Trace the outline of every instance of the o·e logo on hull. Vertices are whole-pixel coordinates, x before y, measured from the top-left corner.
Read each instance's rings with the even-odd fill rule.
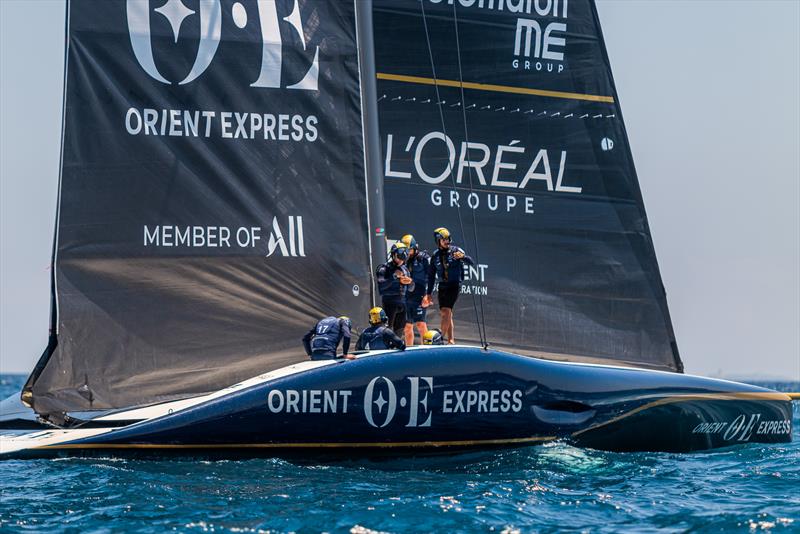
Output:
[[[365,390],[363,406],[365,417],[369,425],[376,428],[385,428],[393,419],[397,410],[397,390],[392,381],[385,377],[380,376],[372,379],[368,384]],[[410,384],[410,396],[408,400],[405,396],[400,398],[399,403],[402,408],[408,407],[409,417],[406,427],[430,427],[432,420],[429,403],[429,395],[433,395],[433,377],[413,377],[407,377]],[[382,382],[386,385],[384,398],[384,388],[379,386]],[[378,394],[374,392],[378,386]]]
[[[364,412],[368,423],[372,426],[378,428],[382,428],[388,425],[394,417],[396,411],[397,397],[395,386],[390,379],[381,376],[373,378],[369,383],[365,391],[364,398]],[[374,391],[376,384],[381,379],[387,386],[387,392],[388,400],[383,397],[383,391],[379,391],[377,399],[374,398]],[[386,410],[383,422],[378,426],[373,417],[373,406],[377,407],[378,414],[382,414],[384,406],[388,404],[388,408]]]

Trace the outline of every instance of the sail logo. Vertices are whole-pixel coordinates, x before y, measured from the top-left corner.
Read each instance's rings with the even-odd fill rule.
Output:
[[[300,216],[288,216],[288,232],[285,237],[277,218],[273,216],[272,225],[272,230],[269,236],[268,244],[267,257],[273,256],[277,249],[282,257],[305,257],[305,245],[303,229],[303,218]]]
[[[208,225],[158,225],[152,226],[145,224],[143,228],[143,246],[161,248],[224,248],[254,249],[263,247],[263,235],[267,229],[259,226],[243,226],[239,227]],[[303,216],[288,216],[286,225],[282,226],[277,217],[273,217],[267,245],[267,257],[278,255],[285,257],[306,257],[303,220]]]
[[[279,17],[275,0],[257,0],[247,3],[251,11],[246,8],[244,3],[237,1],[232,4],[230,14],[236,27],[240,30],[245,30],[251,17],[260,26],[261,58],[259,74],[249,87],[262,88],[281,88],[318,91],[319,57],[319,46],[309,51],[299,7],[299,0],[294,0],[292,13],[285,17]],[[181,28],[189,17],[198,17],[200,26],[199,43],[191,70],[183,79],[177,81],[177,85],[185,85],[194,81],[208,69],[217,53],[222,34],[222,21],[223,13],[221,0],[198,0],[197,11],[189,8],[180,0],[169,0],[161,6],[154,8],[151,0],[127,0],[126,9],[129,34],[134,54],[140,66],[152,78],[164,84],[174,84],[162,74],[156,64],[151,34],[151,19],[155,16],[164,17],[170,26],[176,44],[181,38]],[[313,57],[308,68],[300,80],[286,86],[282,78],[284,45],[281,33],[281,23],[288,24],[296,33],[305,52]]]
[[[514,44],[514,58],[512,62],[512,68],[519,70],[531,70],[561,73],[564,69],[564,49],[566,45],[565,35],[567,30],[566,22],[554,21],[547,23],[541,20],[521,17],[517,19]],[[535,13],[541,17],[561,17],[566,20],[568,2],[564,0],[559,13],[559,0],[541,2],[537,0],[534,4]]]
[[[460,291],[461,294],[478,295],[488,295],[488,287],[486,283],[486,272],[489,266],[486,264],[479,264],[475,265],[464,265],[464,276]]]
[[[527,215],[535,214],[534,197],[530,193],[540,189],[558,193],[582,194],[583,188],[567,169],[568,154],[566,150],[556,150],[546,147],[525,147],[518,139],[492,146],[477,141],[459,142],[442,132],[432,131],[420,137],[413,135],[396,139],[394,134],[387,134],[385,148],[384,175],[387,180],[417,180],[434,187],[430,191],[431,206],[455,209],[465,208],[510,213],[522,212]],[[471,182],[474,190],[464,190]]]

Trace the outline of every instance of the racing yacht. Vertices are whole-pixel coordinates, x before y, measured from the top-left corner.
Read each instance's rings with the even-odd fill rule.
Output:
[[[504,1],[368,0],[334,2],[312,0],[69,0],[59,194],[52,262],[50,341],[20,393],[2,403],[0,457],[131,451],[276,454],[292,450],[308,456],[334,451],[409,454],[537,444],[555,440],[611,451],[696,451],[753,442],[789,442],[792,434],[792,396],[760,387],[684,374],[596,8],[592,0]],[[359,353],[355,360],[308,361],[300,343],[301,335],[321,317],[346,314],[358,323],[377,300],[372,274],[386,256],[387,238],[413,233],[420,243],[439,226],[448,226],[476,261],[467,271],[455,315],[462,344]]]

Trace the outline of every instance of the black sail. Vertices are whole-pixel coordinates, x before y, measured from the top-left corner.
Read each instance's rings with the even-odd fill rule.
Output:
[[[489,344],[566,360],[611,361],[669,370],[682,370],[640,190],[594,2],[587,0],[375,0],[375,26],[380,116],[384,159],[387,235],[395,239],[412,232],[430,250],[433,246],[432,229],[448,226],[457,242],[478,258],[478,266],[468,271],[456,312],[456,338],[465,341],[480,341],[479,324],[483,322]],[[435,316],[428,324],[438,326]]]
[[[55,259],[56,346],[29,380],[34,408],[41,413],[112,408],[158,401],[216,390],[304,357],[299,338],[320,316],[344,314],[363,317],[369,304],[369,265],[358,60],[353,2],[309,0],[72,0],[68,6],[68,37],[62,167]]]

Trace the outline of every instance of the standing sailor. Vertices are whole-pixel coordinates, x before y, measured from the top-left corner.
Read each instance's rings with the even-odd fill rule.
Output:
[[[474,265],[474,261],[460,248],[452,244],[449,230],[441,226],[434,231],[434,236],[437,246],[437,250],[432,256],[428,274],[426,293],[424,300],[429,306],[432,301],[431,294],[438,279],[438,297],[441,316],[441,328],[442,334],[449,344],[455,344],[454,336],[453,307],[459,295],[464,274],[464,265]]]
[[[426,315],[427,305],[423,306],[423,301],[426,289],[430,257],[426,251],[420,251],[417,243],[413,235],[407,234],[400,239],[409,249],[409,256],[406,264],[414,284],[414,289],[406,292],[406,308],[405,343],[410,346],[414,344],[414,325],[422,340],[427,330]]]
[[[383,308],[375,307],[369,310],[369,320],[370,326],[362,332],[356,346],[356,350],[379,350],[392,349],[405,350],[406,346],[405,342],[390,329],[386,325],[389,319]]]
[[[382,300],[382,305],[388,317],[388,326],[399,336],[404,335],[406,320],[405,304],[406,292],[414,290],[414,283],[405,264],[408,257],[408,248],[403,242],[397,242],[391,246],[389,261],[377,268],[376,275],[376,280]]]
[[[348,317],[344,316],[336,317],[330,316],[321,320],[304,336],[302,340],[306,353],[313,360],[324,360],[337,358],[336,352],[339,342],[342,341],[343,353],[342,357],[346,359],[355,359],[355,356],[348,354],[350,345],[352,323]]]

